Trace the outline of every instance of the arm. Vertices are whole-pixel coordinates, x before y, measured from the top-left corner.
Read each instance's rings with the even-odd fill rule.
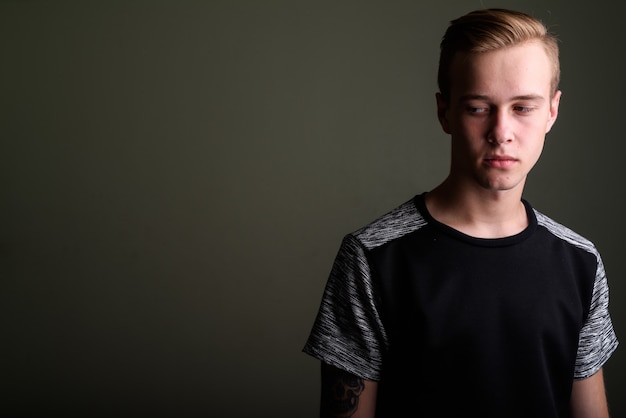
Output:
[[[608,409],[602,370],[601,368],[597,373],[588,378],[574,381],[572,390],[571,405],[573,418],[609,418]]]
[[[321,373],[321,401],[320,418],[374,418],[375,414],[377,387],[377,382],[364,379],[348,372],[329,365],[322,362]]]

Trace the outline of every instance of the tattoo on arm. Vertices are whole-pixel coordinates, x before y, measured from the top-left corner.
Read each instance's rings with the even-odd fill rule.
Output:
[[[365,388],[364,379],[342,370],[329,366],[325,365],[322,375],[322,396],[321,407],[322,417],[345,418],[352,416],[357,410],[359,401],[359,397]]]

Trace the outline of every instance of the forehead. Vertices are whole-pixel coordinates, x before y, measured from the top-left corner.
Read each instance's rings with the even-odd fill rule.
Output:
[[[454,56],[450,70],[450,92],[452,98],[470,94],[489,96],[501,96],[508,94],[515,96],[532,94],[537,95],[548,95],[550,91],[553,72],[553,66],[543,45],[537,41],[533,41],[510,47],[487,52],[477,53],[459,52]]]

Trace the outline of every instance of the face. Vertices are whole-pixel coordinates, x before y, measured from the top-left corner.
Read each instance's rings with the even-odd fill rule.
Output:
[[[450,176],[458,182],[490,190],[501,191],[517,189],[521,192],[528,174],[541,155],[546,134],[551,128],[557,118],[560,92],[551,93],[552,65],[541,43],[533,41],[505,49],[478,54],[458,53],[453,60],[450,72],[451,81],[450,99],[447,103],[437,94],[438,114],[443,130],[451,136],[451,149],[452,155]]]

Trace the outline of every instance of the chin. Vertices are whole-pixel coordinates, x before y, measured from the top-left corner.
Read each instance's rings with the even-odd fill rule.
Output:
[[[493,182],[491,183],[486,185],[486,188],[495,192],[502,192],[514,190],[519,188],[520,186],[520,182]]]
[[[523,186],[523,181],[516,179],[497,177],[499,178],[483,178],[481,183],[483,188],[494,192],[499,191],[508,191],[513,190],[517,188],[522,184]]]

